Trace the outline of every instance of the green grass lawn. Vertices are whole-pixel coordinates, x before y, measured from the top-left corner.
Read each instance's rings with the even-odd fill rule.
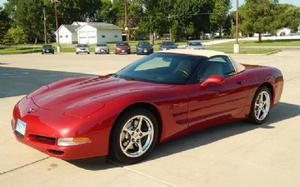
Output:
[[[300,40],[283,41],[279,41],[265,41],[261,42],[255,41],[241,41],[241,54],[270,54],[280,51],[277,49],[272,49],[272,46],[300,46]],[[0,54],[22,54],[40,52],[42,44],[37,44],[35,45],[31,44],[26,45],[21,45],[9,47],[4,48],[4,47],[0,48]],[[227,43],[218,44],[206,47],[209,49],[220,51],[227,53],[233,53],[233,46],[234,42],[225,42]],[[62,49],[62,52],[75,53],[76,44],[71,44],[69,45],[61,45]],[[133,54],[136,53],[136,46],[139,41],[130,41],[129,43],[131,47],[131,51]],[[163,40],[156,40],[154,46],[154,51],[159,51],[159,46]],[[110,52],[114,52],[115,47],[115,43],[108,43],[109,49],[110,47]],[[90,52],[93,53],[95,49],[95,45],[90,45]],[[267,48],[246,48],[254,46],[258,46],[269,47]],[[178,42],[177,45],[181,46],[186,44],[186,42]],[[55,49],[56,51],[56,43],[51,43]]]
[[[276,46],[300,46],[300,40],[267,40],[261,42],[255,41],[250,41],[240,40],[240,45],[243,46]],[[223,43],[214,45],[215,46],[234,46],[232,45],[236,42],[225,42],[227,43]]]
[[[21,47],[14,47],[4,48],[0,48],[0,54],[21,54],[34,53],[41,52],[41,48],[37,47],[23,47],[19,46]]]
[[[264,49],[250,48],[241,48],[240,50],[240,54],[272,54],[282,51],[279,49],[263,48]],[[220,47],[216,48],[212,47],[207,47],[207,49],[218,51],[219,51],[229,54],[233,54],[233,47]]]

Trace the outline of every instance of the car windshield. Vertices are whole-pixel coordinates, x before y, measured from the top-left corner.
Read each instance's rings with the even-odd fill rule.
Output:
[[[141,42],[137,45],[140,46],[150,46],[150,43],[146,42]]]
[[[163,42],[162,45],[167,46],[171,46],[176,44],[173,42]]]
[[[106,47],[108,45],[104,44],[97,44],[97,47]]]
[[[52,46],[50,45],[44,45],[43,48],[46,49],[52,49]]]
[[[141,59],[130,65],[126,67],[117,73],[116,74],[117,77],[131,80],[135,80],[149,82],[168,84],[185,84],[189,79],[192,75],[197,66],[203,57],[199,57],[195,56],[178,54],[168,53],[155,53],[151,55]]]
[[[84,44],[80,44],[76,47],[88,47],[88,46]]]
[[[189,42],[188,45],[191,46],[202,46],[201,42]]]
[[[129,46],[129,44],[127,43],[118,43],[115,45],[120,46]]]

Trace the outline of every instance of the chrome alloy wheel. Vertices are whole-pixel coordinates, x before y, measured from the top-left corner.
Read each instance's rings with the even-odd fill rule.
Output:
[[[150,147],[153,141],[154,135],[154,128],[153,124],[149,118],[140,114],[129,119],[124,125],[120,134],[120,146],[123,153],[127,156],[133,158],[139,157],[143,155]]]
[[[254,112],[256,119],[261,121],[265,119],[267,116],[270,110],[270,106],[271,100],[270,95],[267,91],[263,91],[258,94],[256,99],[255,102]]]

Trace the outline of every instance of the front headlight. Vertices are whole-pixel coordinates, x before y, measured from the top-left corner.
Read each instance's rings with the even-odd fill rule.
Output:
[[[71,138],[59,138],[57,142],[57,145],[60,146],[72,146],[84,144],[91,143],[91,140],[89,138],[85,137],[73,137]]]

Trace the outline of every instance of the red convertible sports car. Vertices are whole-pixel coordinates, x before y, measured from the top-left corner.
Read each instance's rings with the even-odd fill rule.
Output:
[[[247,119],[256,124],[261,124],[266,120],[271,109],[280,99],[283,87],[283,76],[277,68],[239,64],[224,53],[206,50],[173,49],[168,51],[158,52],[139,60],[116,73],[104,76],[95,76],[72,78],[59,81],[43,87],[25,97],[17,103],[13,111],[12,128],[18,141],[22,142],[49,155],[63,159],[76,159],[108,155],[117,161],[127,164],[138,162],[148,156],[157,144],[198,130],[233,121]]]

